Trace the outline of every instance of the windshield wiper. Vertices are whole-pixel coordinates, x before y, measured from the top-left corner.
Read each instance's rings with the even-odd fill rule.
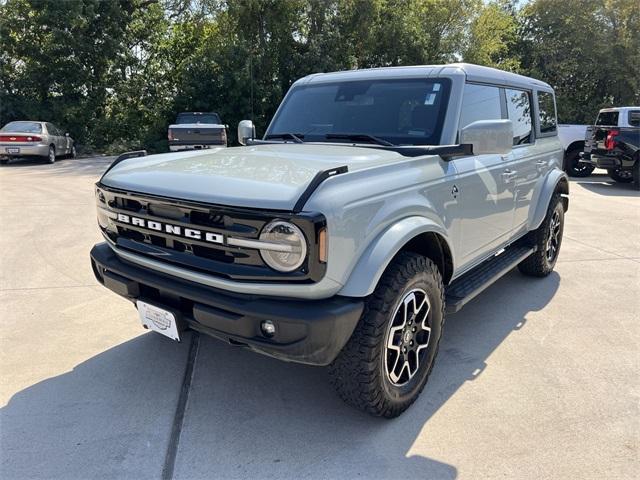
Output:
[[[276,133],[265,136],[265,139],[278,138],[286,139],[290,139],[294,141],[296,143],[304,143],[304,142],[300,137],[304,135],[285,132],[283,133]]]
[[[341,139],[359,141],[366,141],[370,143],[373,143],[384,146],[393,146],[394,144],[378,137],[372,135],[360,133],[329,133],[325,135],[325,139]]]

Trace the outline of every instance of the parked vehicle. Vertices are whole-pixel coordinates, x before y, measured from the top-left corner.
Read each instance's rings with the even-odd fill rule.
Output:
[[[49,122],[29,121],[15,121],[7,124],[0,131],[0,163],[5,164],[12,158],[34,157],[33,156],[45,158],[50,163],[54,163],[57,157],[76,157],[76,147],[73,139],[61,129]]]
[[[211,112],[206,113],[202,112],[184,112],[177,115],[176,123],[169,126],[168,133],[169,151],[189,150],[196,149],[205,149],[216,147],[227,146],[227,126],[222,124],[220,118],[217,113]]]
[[[564,158],[563,169],[572,177],[588,177],[593,171],[595,167],[587,163],[581,162],[581,155],[584,149],[587,127],[587,125],[567,124],[559,124],[558,135],[565,151]]]
[[[515,266],[524,274],[540,278],[551,274],[560,251],[569,184],[562,167],[563,148],[558,138],[554,92],[547,83],[499,70],[464,63],[438,66],[399,67],[310,75],[294,83],[261,140],[253,140],[255,129],[250,120],[239,123],[238,137],[245,147],[153,155],[141,161],[116,161],[96,184],[97,217],[105,241],[91,249],[92,266],[98,282],[136,304],[143,326],[177,340],[186,327],[276,358],[313,365],[328,365],[333,384],[344,401],[375,415],[395,417],[412,405],[425,385],[437,354],[446,312],[456,311]]]
[[[600,110],[594,126],[588,128],[584,152],[582,156],[582,161],[589,166],[607,169],[609,176],[617,182],[629,183],[633,182],[636,189],[640,190],[640,107],[621,107],[619,108],[609,108]]]

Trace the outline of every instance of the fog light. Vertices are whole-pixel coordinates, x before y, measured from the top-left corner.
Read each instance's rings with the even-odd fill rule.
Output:
[[[269,320],[266,320],[261,322],[261,330],[263,335],[270,338],[273,337],[276,331],[276,328],[273,322]]]

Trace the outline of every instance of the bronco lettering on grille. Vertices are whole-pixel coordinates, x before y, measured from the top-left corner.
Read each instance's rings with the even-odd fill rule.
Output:
[[[152,230],[163,232],[169,234],[197,240],[202,240],[206,242],[218,244],[224,244],[224,235],[215,233],[203,231],[196,229],[158,222],[120,213],[116,216],[119,222]]]

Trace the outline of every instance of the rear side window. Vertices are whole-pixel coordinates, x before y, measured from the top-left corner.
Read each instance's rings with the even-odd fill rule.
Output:
[[[531,142],[532,127],[531,112],[531,106],[528,92],[517,90],[505,89],[506,96],[508,116],[512,123],[514,135],[513,140],[513,145],[519,145],[526,144]]]
[[[554,98],[552,93],[538,91],[538,109],[539,115],[540,133],[544,134],[547,133],[553,133],[557,131],[556,112]]]
[[[607,112],[600,112],[596,120],[596,125],[607,126],[617,126],[619,119],[619,112],[615,111],[609,111]]]
[[[628,122],[630,126],[640,127],[640,110],[635,110],[633,111],[629,111],[628,116]]]
[[[476,121],[483,120],[503,119],[501,104],[500,93],[500,89],[496,87],[482,85],[466,84],[464,90],[459,128],[461,129],[470,124]]]

